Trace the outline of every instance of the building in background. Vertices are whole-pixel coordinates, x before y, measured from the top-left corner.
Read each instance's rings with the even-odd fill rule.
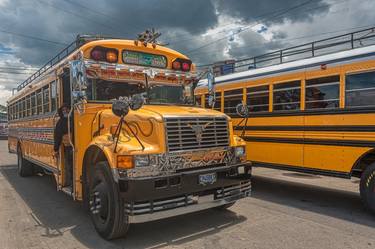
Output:
[[[8,135],[8,125],[7,112],[7,108],[5,107],[6,106],[0,105],[0,139],[6,139]]]

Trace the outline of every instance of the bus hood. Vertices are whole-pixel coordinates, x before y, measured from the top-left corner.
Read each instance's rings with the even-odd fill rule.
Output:
[[[126,124],[123,125],[118,146],[120,153],[128,153],[132,151],[136,154],[140,152],[140,145],[136,138],[133,136],[132,131],[134,133],[145,148],[142,149],[143,153],[166,153],[166,123],[169,118],[175,119],[182,118],[181,123],[186,123],[186,118],[194,118],[193,121],[203,117],[206,123],[211,123],[206,119],[215,118],[219,118],[229,120],[228,116],[222,113],[217,111],[198,107],[157,105],[144,105],[141,109],[134,111],[130,110],[125,118]],[[114,115],[111,110],[108,109],[101,112],[100,117],[100,123],[103,127],[101,134],[113,134],[119,124],[120,118]]]

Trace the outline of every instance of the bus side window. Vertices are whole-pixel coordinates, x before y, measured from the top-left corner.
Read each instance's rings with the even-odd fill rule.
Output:
[[[36,114],[37,113],[36,108],[37,108],[36,103],[36,95],[34,91],[31,95],[31,114],[32,116]]]
[[[31,109],[30,100],[30,96],[29,94],[26,98],[26,115],[27,117],[31,116]]]
[[[221,92],[215,92],[215,99],[214,110],[221,111]]]
[[[25,98],[23,98],[21,104],[22,102],[21,109],[21,113],[22,117],[21,115],[22,118],[26,117],[26,103]]]
[[[43,88],[43,113],[48,113],[50,112],[49,99],[49,87],[48,85],[44,87]]]
[[[36,99],[37,113],[35,114],[42,114],[42,89],[39,89],[36,93]]]
[[[257,112],[268,111],[269,109],[269,88],[268,84],[263,86],[251,87],[247,88],[247,104],[251,112]]]
[[[242,89],[238,89],[226,91],[224,93],[224,113],[225,113],[229,115],[236,115],[236,106],[241,103],[242,103],[243,97],[243,89],[241,88]]]
[[[345,103],[346,107],[360,107],[375,106],[375,72],[362,72],[364,73],[359,73],[346,75]]]
[[[293,82],[282,83],[278,83],[274,85],[273,101],[273,110],[276,111],[300,110],[300,101],[301,85],[301,81],[291,81]]]
[[[51,104],[51,112],[55,112],[57,109],[57,92],[56,81],[52,81],[54,82],[51,82],[50,87]]]
[[[318,78],[314,79],[306,80],[306,88],[305,95],[306,105],[306,109],[314,109],[321,108],[319,109],[338,108],[339,106],[339,99],[340,77],[338,76],[329,76],[331,77]]]
[[[197,95],[196,98],[196,102],[199,107],[203,106],[202,105],[201,101],[202,95]]]

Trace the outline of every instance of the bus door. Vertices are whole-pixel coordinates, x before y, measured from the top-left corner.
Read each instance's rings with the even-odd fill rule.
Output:
[[[63,137],[62,142],[60,146],[59,153],[58,167],[59,171],[58,182],[59,189],[68,194],[69,195],[73,196],[74,190],[74,174],[73,170],[74,166],[74,143],[73,145],[74,137],[74,132],[73,125],[74,123],[71,117],[73,117],[73,111],[71,97],[71,81],[70,70],[64,70],[64,73],[60,75],[59,79],[60,85],[60,97],[59,110],[63,105],[70,106],[70,112],[68,117],[67,128],[67,134],[64,134]],[[57,120],[63,117],[60,117],[61,113],[59,111],[59,115],[57,115],[54,123],[57,124]]]

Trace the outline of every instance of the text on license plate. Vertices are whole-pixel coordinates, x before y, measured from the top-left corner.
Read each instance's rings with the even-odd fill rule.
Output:
[[[205,185],[210,184],[212,184],[216,182],[217,178],[216,173],[208,173],[210,174],[205,174],[199,175],[199,184]]]

